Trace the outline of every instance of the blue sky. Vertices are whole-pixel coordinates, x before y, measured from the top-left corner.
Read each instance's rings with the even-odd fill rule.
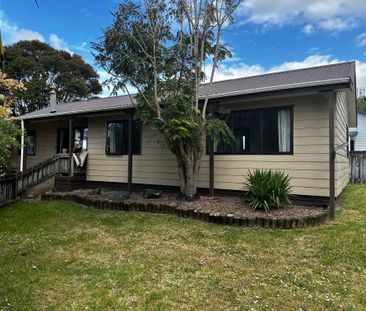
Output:
[[[357,60],[358,85],[366,88],[366,0],[248,0],[243,2],[236,14],[236,22],[225,32],[224,39],[234,54],[234,58],[221,64],[215,80],[228,79],[274,71],[294,69],[340,61]],[[117,8],[118,0],[95,1],[77,0],[72,1],[38,0],[39,8],[37,8],[33,0],[0,0],[0,22],[4,43],[8,44],[25,39],[38,39],[49,43],[56,48],[61,48],[81,55],[90,64],[95,65],[90,50],[90,42],[97,40],[102,35],[102,30],[112,22],[111,12]],[[108,75],[96,67],[103,81]]]

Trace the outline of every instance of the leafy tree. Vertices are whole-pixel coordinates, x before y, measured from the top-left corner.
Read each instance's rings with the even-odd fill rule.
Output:
[[[96,60],[112,77],[109,81],[113,86],[115,91],[122,89],[129,94],[129,85],[137,89],[136,99],[138,103],[137,118],[155,127],[162,135],[162,139],[177,159],[181,192],[189,199],[197,194],[197,179],[200,168],[206,135],[210,136],[216,141],[222,140],[230,144],[234,135],[224,122],[213,118],[208,112],[209,95],[216,68],[221,61],[232,54],[221,41],[222,33],[233,20],[233,14],[241,0],[197,0],[185,1],[145,0],[141,5],[131,1],[123,2],[113,15],[114,23],[105,29],[102,41],[93,44]],[[211,68],[207,76],[204,71],[206,65]],[[202,87],[202,84],[206,79],[210,82]]]
[[[20,41],[12,45],[5,47],[5,70],[8,76],[21,82],[25,85],[27,90],[19,96],[13,108],[13,115],[22,114],[46,107],[48,104],[49,94],[52,84],[56,84],[56,89],[59,102],[64,102],[85,99],[100,93],[103,89],[98,81],[98,75],[92,67],[88,64],[78,55],[71,55],[68,51],[57,50],[45,43],[35,40],[31,41]]]
[[[358,90],[357,95],[357,109],[361,111],[366,112],[366,93],[365,88],[362,88]]]
[[[4,175],[11,166],[10,162],[11,154],[15,148],[19,147],[19,137],[21,133],[19,127],[11,117],[9,117],[9,111],[16,100],[16,94],[20,94],[26,90],[22,83],[12,79],[8,79],[5,74],[0,72],[0,176]]]

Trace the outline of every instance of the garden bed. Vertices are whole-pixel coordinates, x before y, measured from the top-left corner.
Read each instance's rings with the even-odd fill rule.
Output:
[[[69,200],[92,207],[104,209],[109,209],[127,211],[137,211],[170,214],[174,214],[178,216],[193,218],[215,223],[245,226],[256,226],[270,228],[280,228],[287,229],[319,225],[328,221],[328,209],[321,207],[315,207],[290,205],[268,211],[252,210],[243,197],[233,196],[222,196],[216,197],[202,196],[197,200],[193,202],[180,201],[176,199],[176,195],[170,194],[164,194],[161,198],[149,199],[144,198],[141,193],[133,193],[129,199],[121,201],[113,201],[109,199],[111,191],[103,191],[99,194],[91,194],[91,190],[85,189],[68,192],[51,192],[47,193],[42,196],[42,200]]]

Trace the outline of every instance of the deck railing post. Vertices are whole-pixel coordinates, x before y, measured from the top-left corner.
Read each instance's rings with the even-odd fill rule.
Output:
[[[69,133],[69,144],[68,148],[69,148],[68,169],[68,175],[71,176],[73,175],[72,168],[73,147],[73,122],[72,118],[70,118],[68,119],[69,123],[68,125]]]
[[[27,167],[27,142],[26,137],[27,127],[27,123],[25,120],[21,120],[21,145],[20,164],[20,170],[21,172],[26,171]]]

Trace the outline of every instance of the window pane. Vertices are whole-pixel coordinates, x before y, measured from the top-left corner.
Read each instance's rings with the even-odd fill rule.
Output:
[[[217,153],[232,153],[232,146],[231,144],[227,144],[223,142],[220,142],[214,145],[214,152]],[[231,115],[227,114],[226,114],[220,118],[224,121],[230,126],[228,127],[232,128],[231,123]],[[208,148],[207,150],[209,150]]]
[[[122,154],[122,133],[123,127],[122,122],[110,122],[112,123],[108,123],[107,140],[107,153],[114,154]]]
[[[112,122],[108,123],[107,143],[106,152],[110,154],[122,154],[127,155],[129,150],[128,145],[128,120],[117,122]],[[133,121],[132,136],[132,150],[133,154],[141,154],[141,134],[140,123]]]
[[[283,109],[276,108],[270,109],[265,109],[260,109],[241,111],[232,111],[230,115],[226,115],[224,118],[229,126],[232,130],[235,137],[234,143],[230,144],[219,143],[215,148],[216,153],[232,154],[259,153],[268,153],[291,152],[291,109],[287,108]]]
[[[240,111],[236,112],[232,112],[230,118],[229,125],[231,128],[235,137],[235,139],[232,145],[219,144],[220,150],[218,147],[219,152],[228,153],[234,153],[238,154],[243,153],[258,153],[260,150],[260,113],[257,111]]]
[[[266,153],[274,153],[279,151],[278,134],[278,110],[262,110],[262,118],[261,122],[262,124],[261,131],[262,139],[261,152]]]
[[[133,122],[132,142],[132,150],[133,154],[141,154],[141,128],[139,123],[134,121]]]
[[[225,144],[224,142],[220,142],[216,144],[215,144],[214,148],[214,152],[217,153],[232,153],[232,145],[228,144]]]
[[[290,152],[291,150],[291,113],[290,109],[282,109],[277,111],[278,115],[278,151],[281,152]]]
[[[122,147],[122,154],[128,154],[128,122],[129,121],[125,120],[122,122],[123,126],[123,130]]]
[[[35,155],[36,153],[36,135],[35,131],[30,131],[26,134],[28,135],[27,146],[27,155]]]
[[[235,138],[234,151],[236,153],[258,153],[260,150],[260,115],[259,111],[252,111],[248,111],[240,112],[233,115],[233,125]]]
[[[138,122],[134,121],[132,123],[132,153],[135,154],[140,154],[141,152],[141,134],[140,125]],[[129,149],[128,146],[128,120],[124,121],[123,122],[124,127],[123,136],[123,154],[128,154]]]

